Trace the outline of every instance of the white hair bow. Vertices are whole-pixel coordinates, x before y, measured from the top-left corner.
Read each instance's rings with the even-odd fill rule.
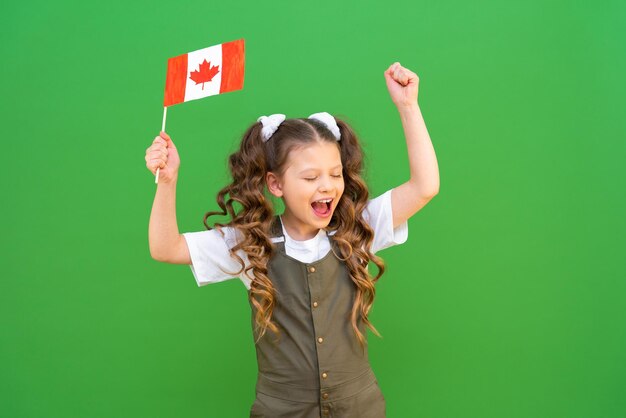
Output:
[[[326,125],[328,129],[332,132],[338,142],[340,139],[340,131],[335,119],[332,115],[327,112],[319,112],[321,113],[316,113],[309,116],[309,119],[316,119],[320,121]]]
[[[273,114],[269,116],[262,116],[257,119],[257,123],[259,121],[263,124],[262,132],[262,136],[265,143],[270,138],[278,128],[281,123],[285,120],[286,116],[283,114]]]
[[[278,128],[280,125],[287,117],[283,114],[273,114],[269,116],[261,116],[256,120],[261,122],[263,126],[262,131],[263,142],[268,141]],[[332,132],[338,142],[340,139],[340,131],[335,119],[332,115],[327,112],[320,112],[312,114],[307,118],[311,119],[315,119],[321,122]]]

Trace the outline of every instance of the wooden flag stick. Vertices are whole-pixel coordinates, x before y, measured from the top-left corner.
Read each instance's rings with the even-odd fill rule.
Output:
[[[163,117],[162,122],[162,131],[165,132],[166,118],[167,111],[167,107],[164,107]],[[158,183],[158,180],[160,167],[158,168],[157,169],[155,179],[155,183]]]

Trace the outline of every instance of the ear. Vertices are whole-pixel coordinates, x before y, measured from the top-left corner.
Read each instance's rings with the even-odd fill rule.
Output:
[[[282,185],[280,180],[277,175],[272,172],[268,172],[266,175],[266,182],[269,192],[273,195],[277,197],[283,197]]]

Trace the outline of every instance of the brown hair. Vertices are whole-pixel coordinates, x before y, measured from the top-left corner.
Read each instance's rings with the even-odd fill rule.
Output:
[[[364,347],[365,339],[357,324],[358,315],[376,335],[381,336],[367,318],[375,297],[375,284],[385,271],[385,265],[382,259],[370,252],[374,232],[363,218],[362,213],[368,201],[369,193],[366,183],[361,177],[363,154],[357,136],[347,123],[335,117],[342,139],[337,141],[330,130],[317,119],[291,118],[284,120],[268,141],[264,142],[261,135],[262,123],[257,122],[248,127],[242,138],[239,149],[230,155],[228,161],[233,181],[219,191],[216,199],[221,211],[206,212],[203,221],[207,229],[213,229],[206,223],[209,216],[230,214],[231,220],[228,224],[215,223],[215,227],[223,234],[220,228],[226,226],[238,228],[244,239],[230,249],[231,256],[241,262],[241,269],[232,275],[238,275],[245,269],[245,274],[253,278],[249,295],[251,303],[255,308],[255,331],[259,331],[257,341],[265,334],[267,327],[279,335],[279,330],[271,319],[275,303],[275,291],[268,273],[268,262],[275,251],[269,236],[270,227],[275,215],[273,206],[266,188],[266,173],[270,171],[282,175],[289,154],[293,149],[319,141],[332,142],[339,147],[343,168],[344,190],[326,230],[331,231],[335,230],[334,239],[348,268],[350,277],[356,288],[356,296],[352,307],[351,323],[360,344]],[[378,275],[371,277],[367,268],[370,260],[378,267]],[[239,249],[246,253],[250,264],[246,269],[243,259],[236,254]],[[238,212],[234,207],[234,202],[243,207]],[[252,276],[247,273],[252,269]]]

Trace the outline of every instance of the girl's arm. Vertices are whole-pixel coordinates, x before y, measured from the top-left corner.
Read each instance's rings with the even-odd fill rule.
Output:
[[[150,216],[149,231],[149,241],[150,253],[153,258],[158,261],[176,264],[191,264],[190,254],[184,238],[180,233],[177,225],[175,204],[176,196],[176,180],[169,183],[165,183],[160,179],[158,185]]]
[[[384,74],[391,97],[399,112],[405,134],[410,168],[410,179],[392,190],[391,196],[394,228],[402,224],[430,201],[439,192],[439,175],[436,157],[421,111],[417,102],[418,76],[396,62],[390,66]]]
[[[151,256],[158,261],[179,264],[191,264],[190,254],[184,238],[179,232],[176,217],[176,186],[180,159],[176,148],[171,139],[165,132],[161,132],[155,139],[151,146],[146,151],[146,165],[153,174],[160,168],[160,175],[149,221],[149,247]]]

